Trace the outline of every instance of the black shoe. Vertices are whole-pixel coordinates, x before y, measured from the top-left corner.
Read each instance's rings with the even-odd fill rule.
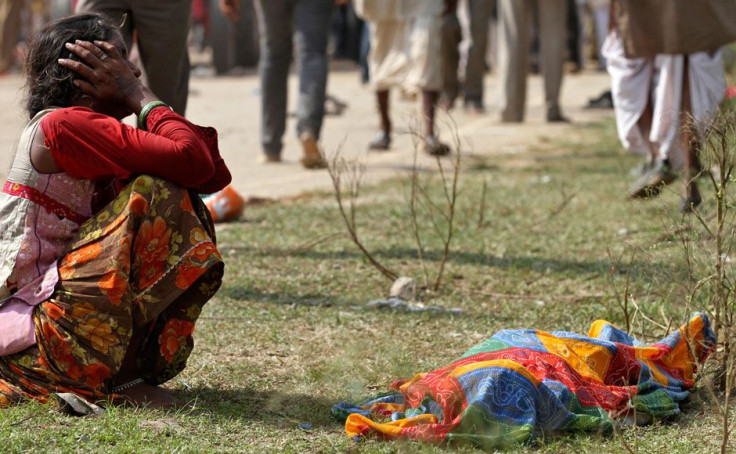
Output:
[[[391,139],[390,134],[382,131],[377,134],[377,135],[368,145],[368,150],[379,151],[384,151],[389,150],[391,143]]]
[[[614,107],[613,104],[612,92],[609,90],[604,92],[596,98],[590,98],[586,107],[588,109],[611,109]]]
[[[447,145],[441,142],[434,136],[430,136],[425,139],[424,144],[424,151],[428,154],[432,156],[445,156],[450,154],[450,147]]]
[[[558,105],[550,108],[547,110],[546,119],[548,123],[570,123],[569,119],[563,115]]]
[[[561,114],[556,114],[558,115],[548,115],[547,118],[547,122],[550,123],[571,123],[570,119],[566,117]]]
[[[464,105],[464,109],[466,113],[475,114],[481,114],[485,113],[485,108],[481,100],[476,100],[470,99],[472,100],[465,100]]]
[[[653,167],[640,178],[635,183],[630,190],[629,195],[630,198],[648,198],[657,196],[660,192],[662,187],[672,183],[677,179],[677,175],[673,170],[668,160],[663,160],[657,162]]]

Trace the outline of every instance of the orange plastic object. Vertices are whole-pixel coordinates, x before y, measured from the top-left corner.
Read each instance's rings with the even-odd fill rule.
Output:
[[[237,219],[242,215],[245,205],[244,199],[229,185],[221,190],[202,199],[209,211],[214,222],[225,222]]]

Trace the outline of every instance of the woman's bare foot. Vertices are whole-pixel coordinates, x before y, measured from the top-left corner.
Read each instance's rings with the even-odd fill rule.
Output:
[[[118,393],[119,395],[124,397],[131,404],[138,407],[166,409],[171,408],[180,403],[176,398],[160,387],[150,385],[145,383],[141,383]]]

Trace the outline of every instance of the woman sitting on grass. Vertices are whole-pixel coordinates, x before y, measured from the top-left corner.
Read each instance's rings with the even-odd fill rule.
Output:
[[[117,26],[101,15],[83,13],[47,24],[30,45],[27,63],[27,111],[31,119],[19,141],[15,158],[0,197],[0,408],[28,397],[44,401],[52,393],[69,392],[94,400],[126,401],[138,405],[168,406],[174,403],[174,398],[156,386],[181,373],[193,346],[192,331],[202,307],[221,285],[224,264],[216,248],[213,224],[197,194],[219,191],[230,182],[230,174],[218,151],[216,130],[193,125],[174,112],[138,80],[141,72],[130,60]],[[121,123],[120,119],[136,113],[139,129]]]

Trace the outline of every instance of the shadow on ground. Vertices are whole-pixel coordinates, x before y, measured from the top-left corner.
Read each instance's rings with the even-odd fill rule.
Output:
[[[343,424],[331,415],[331,408],[338,402],[322,398],[301,394],[293,394],[276,391],[269,391],[246,388],[232,388],[228,389],[205,387],[196,387],[190,390],[171,392],[179,399],[189,403],[193,406],[187,412],[193,415],[204,414],[220,419],[236,419],[252,421],[259,421],[285,428],[321,428],[333,430],[342,430]]]
[[[448,263],[459,265],[485,266],[500,269],[525,270],[559,273],[593,274],[608,273],[611,267],[611,260],[570,260],[562,258],[554,258],[536,255],[520,256],[506,255],[502,257],[491,254],[476,252],[453,251],[448,258]],[[317,261],[358,260],[363,255],[358,251],[325,251],[313,250],[299,251],[277,248],[263,248],[239,247],[235,246],[229,248],[243,254],[247,253],[253,255],[283,257],[297,257]],[[371,250],[372,255],[378,258],[402,261],[419,259],[415,248],[392,248]],[[639,274],[643,278],[647,278],[646,270],[651,269],[651,264],[644,260],[634,260],[630,265],[631,278],[636,278]],[[442,258],[441,251],[425,251],[423,259],[427,262],[439,262]],[[661,271],[672,273],[676,271],[672,266],[658,265]]]

